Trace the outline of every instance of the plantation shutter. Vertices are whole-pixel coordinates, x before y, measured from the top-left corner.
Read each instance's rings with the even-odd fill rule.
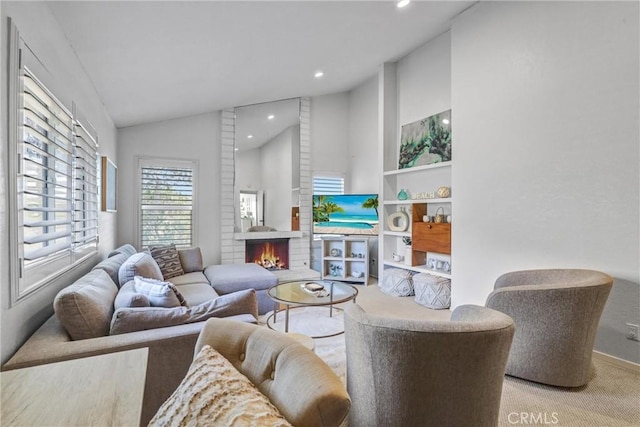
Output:
[[[192,246],[193,222],[193,182],[194,170],[192,164],[183,161],[181,165],[153,165],[151,160],[149,164],[145,161],[141,166],[141,185],[140,206],[141,210],[140,239],[142,248],[148,248],[155,245],[175,244],[176,246],[187,247]]]
[[[333,177],[313,176],[313,194],[327,195],[336,194],[344,194],[344,178],[340,177]]]
[[[72,115],[26,68],[23,78],[23,106],[22,110],[23,138],[19,144],[18,153],[22,157],[18,179],[18,199],[21,240],[21,254],[26,272],[40,261],[54,258],[62,265],[71,263],[72,233],[73,163],[74,159]]]
[[[98,233],[98,220],[99,208],[97,168],[98,163],[97,142],[87,129],[79,121],[75,121],[75,161],[74,220],[74,236],[73,240],[75,252],[81,253],[87,250],[97,247]]]

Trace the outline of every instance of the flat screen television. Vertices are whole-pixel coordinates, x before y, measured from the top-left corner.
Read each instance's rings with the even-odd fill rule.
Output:
[[[378,194],[345,194],[341,195],[313,195],[313,234],[367,235],[377,235],[379,226],[378,209]]]

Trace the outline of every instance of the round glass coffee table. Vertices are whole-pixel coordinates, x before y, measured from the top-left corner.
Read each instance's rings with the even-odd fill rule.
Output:
[[[351,300],[355,301],[358,291],[355,287],[346,283],[322,280],[304,280],[300,281],[287,282],[279,284],[268,289],[268,295],[275,303],[274,311],[267,319],[267,326],[272,330],[277,318],[277,314],[281,311],[280,304],[285,305],[285,321],[284,332],[288,334],[289,326],[289,313],[290,309],[303,307],[318,306],[329,306],[329,317],[333,317],[333,310],[343,311],[334,305],[346,302]],[[310,338],[324,338],[342,334],[344,330],[329,335],[313,336]]]

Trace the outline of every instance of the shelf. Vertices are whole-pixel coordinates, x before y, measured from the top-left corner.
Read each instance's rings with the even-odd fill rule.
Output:
[[[407,205],[419,203],[451,203],[453,199],[449,198],[433,198],[429,199],[415,199],[401,200],[383,201],[383,205]]]
[[[386,171],[383,174],[386,176],[390,176],[408,173],[416,172],[425,170],[441,168],[446,167],[450,167],[452,163],[451,161],[445,162],[437,163],[409,168],[401,169]]]
[[[385,230],[384,232],[383,230],[383,235],[395,236],[400,237],[411,237],[411,233],[410,231],[402,232],[398,232]]]
[[[451,279],[451,274],[442,272],[437,270],[429,269],[426,265],[414,266],[410,266],[402,262],[397,262],[389,260],[384,260],[384,265],[391,266],[399,268],[413,271],[423,273],[427,273],[445,278]]]
[[[350,282],[367,283],[369,274],[369,239],[365,236],[361,237],[351,236],[346,237],[328,236],[322,238],[322,269],[321,276],[324,280],[345,281]],[[333,276],[332,266],[339,266],[338,276]],[[332,250],[339,250],[340,254],[336,256],[331,255]],[[354,274],[361,276],[356,278]]]

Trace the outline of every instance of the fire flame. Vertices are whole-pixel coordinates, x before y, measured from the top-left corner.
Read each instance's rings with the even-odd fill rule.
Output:
[[[273,244],[266,242],[261,253],[257,256],[254,262],[258,264],[267,269],[286,269],[286,266],[281,262]]]

